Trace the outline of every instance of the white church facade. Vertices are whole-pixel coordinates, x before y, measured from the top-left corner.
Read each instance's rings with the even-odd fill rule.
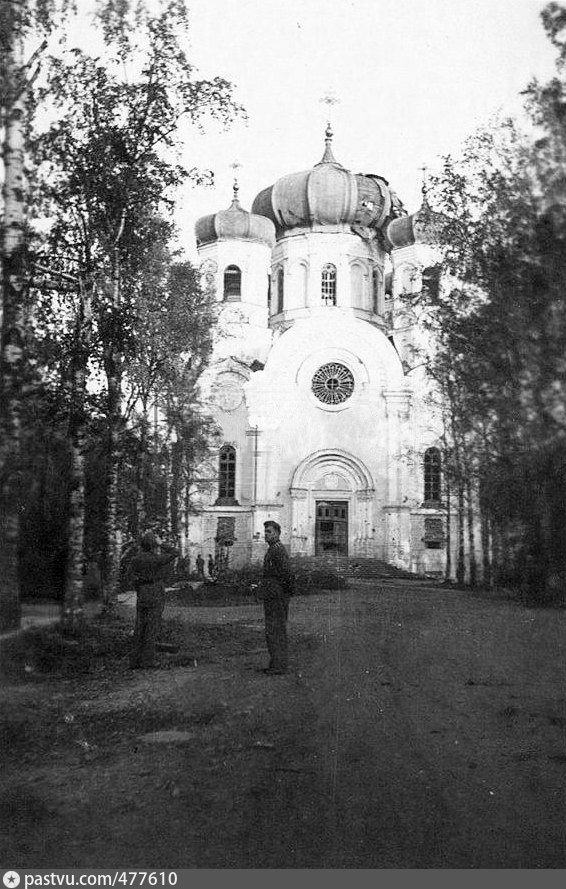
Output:
[[[420,214],[408,215],[383,176],[353,174],[334,159],[330,126],[322,159],[313,168],[285,176],[257,195],[249,213],[240,206],[235,185],[232,207],[197,220],[196,239],[203,285],[215,292],[220,315],[213,360],[201,381],[202,401],[221,429],[221,443],[208,468],[210,486],[198,494],[190,531],[191,553],[215,554],[237,567],[263,558],[263,521],[274,518],[282,527],[282,539],[293,556],[332,556],[379,559],[408,570],[440,574],[444,569],[446,541],[440,442],[441,426],[427,399],[428,383],[416,352],[422,334],[399,294],[420,289],[422,271],[431,261],[431,247],[425,244]]]

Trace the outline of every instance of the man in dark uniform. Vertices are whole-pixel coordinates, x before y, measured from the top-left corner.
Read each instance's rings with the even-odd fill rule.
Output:
[[[196,558],[196,565],[198,578],[204,579],[204,560],[201,553],[199,553]]]
[[[264,558],[261,590],[264,606],[266,643],[270,656],[269,666],[263,671],[269,675],[284,675],[288,670],[288,654],[287,625],[289,600],[293,593],[293,577],[289,557],[285,548],[280,541],[281,528],[277,522],[269,520],[264,523],[264,535],[269,547]]]
[[[143,534],[140,542],[141,550],[131,561],[130,570],[137,596],[136,611],[136,619],[130,663],[131,668],[141,668],[155,666],[156,645],[161,625],[161,619],[165,602],[165,588],[163,580],[165,566],[174,561],[178,554],[177,550],[162,543],[153,532],[149,531]],[[160,545],[161,553],[156,552]]]

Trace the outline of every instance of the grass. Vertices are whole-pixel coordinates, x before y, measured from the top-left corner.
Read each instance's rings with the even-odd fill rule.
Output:
[[[3,641],[0,653],[0,672],[6,676],[27,674],[27,676],[60,673],[71,676],[77,673],[92,672],[100,662],[119,657],[128,647],[132,628],[126,622],[118,620],[109,625],[94,622],[85,624],[79,633],[71,637],[62,632],[57,624],[46,627],[32,628]]]

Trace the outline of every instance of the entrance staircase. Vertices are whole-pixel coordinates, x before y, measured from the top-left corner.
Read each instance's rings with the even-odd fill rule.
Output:
[[[292,561],[296,567],[311,570],[331,571],[347,579],[368,580],[385,580],[389,579],[422,580],[423,576],[397,568],[381,559],[349,557],[330,552],[320,555],[296,558]]]

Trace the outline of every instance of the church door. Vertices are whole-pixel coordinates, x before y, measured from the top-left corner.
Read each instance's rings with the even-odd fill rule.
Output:
[[[348,501],[316,501],[315,555],[322,555],[329,552],[342,555],[348,555]]]

